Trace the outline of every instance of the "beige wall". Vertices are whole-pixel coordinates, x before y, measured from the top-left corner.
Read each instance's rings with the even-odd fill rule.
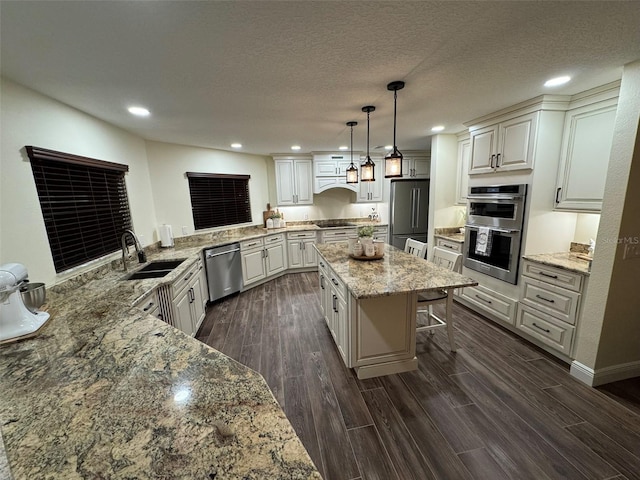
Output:
[[[640,239],[640,217],[637,212],[640,201],[640,148],[638,144],[638,130],[640,115],[640,60],[625,66],[622,79],[614,136],[606,183],[602,214],[599,225],[597,244],[588,290],[585,298],[575,360],[592,369],[599,369],[636,362],[640,362],[640,298],[638,287],[640,283],[640,258],[623,260],[624,244],[617,239]]]
[[[135,230],[145,245],[152,241],[154,227],[156,223],[144,141],[138,137],[56,101],[3,78],[1,83],[0,140],[0,264],[11,262],[22,263],[28,268],[30,281],[39,281],[51,285],[66,279],[68,275],[56,274],[54,267],[31,169],[24,147],[30,145],[129,165],[130,169],[126,177],[130,205]],[[84,270],[80,266],[75,272]]]
[[[249,225],[262,223],[262,213],[269,199],[267,176],[267,163],[270,157],[150,141],[146,142],[149,168],[158,225],[166,224],[171,225],[175,237],[194,234],[194,227],[188,183],[185,172],[194,172],[250,175],[249,183],[251,204],[252,221]],[[159,240],[156,233],[155,241]],[[183,234],[183,226],[186,230]]]

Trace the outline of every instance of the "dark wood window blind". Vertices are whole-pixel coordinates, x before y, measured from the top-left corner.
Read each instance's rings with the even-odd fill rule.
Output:
[[[129,166],[30,146],[25,147],[30,161],[47,232],[56,271],[61,272],[119,250],[121,246],[121,236],[124,230],[132,227],[125,181],[125,175]]]
[[[187,172],[191,199],[195,230],[252,222],[249,193],[249,175],[234,175]]]

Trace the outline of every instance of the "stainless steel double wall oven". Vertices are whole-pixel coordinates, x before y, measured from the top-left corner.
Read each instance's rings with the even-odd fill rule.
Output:
[[[517,284],[517,278],[524,221],[527,184],[517,185],[473,186],[469,188],[467,218],[467,223],[465,227],[465,248],[463,264],[468,268],[513,284]]]

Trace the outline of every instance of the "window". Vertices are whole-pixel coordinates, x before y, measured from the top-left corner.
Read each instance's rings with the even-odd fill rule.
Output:
[[[187,172],[189,184],[195,230],[237,224],[252,222],[249,192],[249,175],[230,175]]]
[[[26,149],[29,156],[54,263],[56,272],[63,271],[116,251],[121,248],[121,236],[124,230],[132,227],[124,175],[129,166],[53,151],[27,145]]]

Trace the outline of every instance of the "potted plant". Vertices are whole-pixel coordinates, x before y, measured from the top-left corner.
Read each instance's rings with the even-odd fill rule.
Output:
[[[281,215],[279,212],[273,212],[269,217],[269,219],[271,219],[273,223],[274,228],[278,228],[280,227],[280,223]]]
[[[358,236],[360,241],[363,245],[368,244],[372,244],[373,240],[374,227],[370,225],[366,225],[364,226],[358,227]]]

